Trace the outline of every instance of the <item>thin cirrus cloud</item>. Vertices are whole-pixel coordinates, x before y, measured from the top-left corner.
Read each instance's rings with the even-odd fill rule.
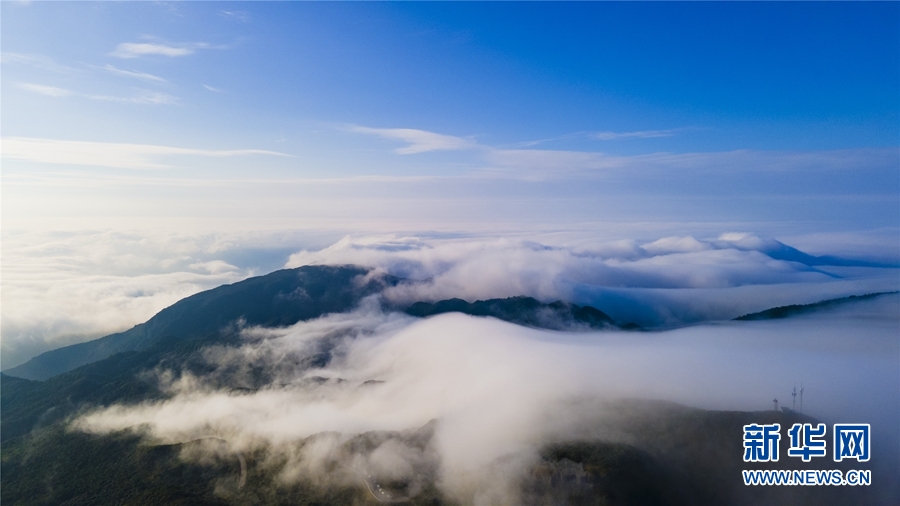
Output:
[[[220,10],[219,15],[224,18],[242,22],[246,23],[250,21],[250,17],[248,13],[243,11],[236,11]]]
[[[641,138],[657,138],[674,136],[680,129],[669,129],[667,130],[652,130],[625,132],[617,132],[607,131],[594,133],[592,136],[600,140],[615,140]]]
[[[16,137],[2,139],[2,158],[54,164],[95,166],[130,169],[169,169],[175,167],[158,161],[160,157],[184,155],[221,158],[225,157],[258,155],[287,157],[292,155],[272,151],[252,149],[236,150],[207,150],[143,144],[111,143]]]
[[[30,83],[20,83],[16,86],[20,89],[45,96],[56,97],[63,97],[73,95],[73,93],[69,90],[53,86]]]
[[[720,173],[726,168],[732,172],[785,172],[808,171],[812,172],[857,170],[863,168],[882,168],[896,166],[899,152],[893,148],[861,148],[855,149],[797,152],[741,150],[714,152],[674,153],[662,152],[637,155],[614,155],[598,152],[528,149],[491,149],[486,151],[486,158],[491,167],[481,170],[483,176],[540,180],[564,177],[589,177],[621,172],[650,174],[676,170],[697,173]]]
[[[160,43],[144,42],[140,43],[120,43],[110,55],[118,58],[127,59],[137,58],[142,56],[155,55],[174,57],[184,56],[192,54],[198,49],[210,48],[211,46],[206,43],[195,43],[179,45],[178,46]]]
[[[64,74],[78,72],[78,70],[58,63],[53,59],[43,55],[26,54],[11,52],[2,52],[0,55],[0,62],[7,64],[15,64],[24,65],[43,70]]]
[[[399,128],[374,128],[354,125],[348,128],[350,132],[365,134],[408,143],[408,146],[393,150],[398,154],[412,154],[442,150],[462,150],[476,148],[478,144],[471,139],[435,133],[419,129]]]
[[[770,151],[742,150],[680,153],[658,152],[635,155],[622,155],[593,151],[516,148],[501,148],[479,144],[471,138],[446,135],[418,129],[402,128],[387,129],[352,125],[345,130],[408,143],[406,147],[395,149],[394,153],[405,155],[432,151],[476,149],[486,165],[470,175],[478,177],[539,181],[564,178],[587,178],[640,171],[645,174],[670,172],[674,170],[703,174],[721,173],[725,167],[732,172],[756,172],[841,171],[865,169],[880,170],[900,164],[900,153],[894,148],[867,148],[820,151]],[[621,133],[615,135],[636,137],[640,135],[648,137],[669,135],[684,129]]]
[[[166,79],[147,73],[120,69],[108,64],[103,67],[103,69],[110,73],[115,75],[143,80],[163,83],[168,82]]]
[[[70,90],[53,86],[30,83],[18,83],[17,87],[25,91],[55,98],[59,98],[72,96],[101,101],[126,103],[160,105],[169,105],[178,103],[178,98],[168,94],[161,92],[149,90],[138,89],[136,95],[132,96],[125,96],[103,95],[76,93]]]

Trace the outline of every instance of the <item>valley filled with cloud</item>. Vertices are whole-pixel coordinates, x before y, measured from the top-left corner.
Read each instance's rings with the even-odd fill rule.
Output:
[[[0,183],[0,408],[1,499],[10,504],[429,504],[887,505],[900,503],[900,294],[900,32],[897,3],[615,3],[1,2]],[[790,426],[821,423],[870,424],[872,457],[864,460],[787,457]],[[871,471],[870,486],[748,486],[741,477],[750,468],[784,472]],[[780,425],[781,461],[746,462],[742,430],[754,424]]]

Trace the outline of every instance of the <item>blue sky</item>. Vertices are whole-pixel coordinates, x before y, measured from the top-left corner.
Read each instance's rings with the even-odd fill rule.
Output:
[[[898,148],[900,136],[900,6],[895,3],[566,3],[20,3],[2,3],[4,224],[8,227],[82,216],[85,226],[109,216],[133,216],[136,220],[206,218],[226,224],[235,218],[278,219],[285,223],[406,223],[411,216],[421,216],[423,227],[446,222],[459,229],[483,220],[570,223],[610,220],[722,220],[775,230],[789,222],[818,231],[896,227],[899,209]]]

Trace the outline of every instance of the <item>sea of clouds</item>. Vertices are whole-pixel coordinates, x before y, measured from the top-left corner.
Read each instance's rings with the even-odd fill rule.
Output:
[[[725,320],[777,306],[810,303],[849,295],[897,290],[897,268],[812,266],[794,261],[773,258],[769,252],[782,251],[783,243],[744,233],[726,233],[711,239],[699,240],[690,236],[670,237],[644,242],[631,239],[607,241],[575,241],[557,245],[524,239],[454,238],[431,240],[405,236],[347,237],[325,249],[293,253],[286,266],[355,264],[369,267],[403,278],[420,281],[389,289],[384,297],[401,305],[457,297],[470,301],[526,295],[548,302],[562,300],[598,307],[620,323],[633,322],[645,327],[666,328],[704,321]]]
[[[334,470],[336,465],[383,480],[435,480],[443,492],[468,504],[516,503],[518,478],[536,459],[540,446],[549,442],[597,438],[629,442],[610,421],[612,401],[625,398],[664,400],[701,408],[753,411],[771,409],[773,396],[787,403],[793,386],[804,386],[804,411],[827,422],[871,422],[880,465],[897,466],[889,450],[897,446],[896,428],[900,420],[900,370],[897,331],[900,318],[900,296],[891,295],[833,311],[786,320],[710,323],[657,332],[558,332],[527,328],[489,318],[447,314],[422,320],[383,310],[376,296],[351,313],[329,315],[281,329],[246,328],[241,347],[210,347],[203,356],[213,371],[200,377],[178,371],[154,371],[157,381],[170,395],[167,400],[101,409],[76,419],[72,428],[98,434],[134,428],[154,442],[182,442],[213,436],[224,439],[234,451],[265,451],[267,462],[286,484],[301,479],[322,483],[354,479]],[[348,451],[347,441],[373,431],[391,431],[368,451]],[[424,444],[403,435],[428,428]],[[320,356],[327,350],[331,361],[319,366],[307,359]],[[272,372],[260,384],[258,370]]]
[[[871,423],[881,465],[896,469],[897,427],[900,423],[900,296],[895,294],[786,320],[735,322],[734,317],[772,307],[898,289],[897,267],[860,262],[854,266],[811,265],[784,259],[782,243],[750,234],[728,233],[706,238],[679,236],[653,240],[527,237],[504,238],[443,235],[347,236],[325,247],[297,248],[284,266],[357,264],[410,280],[367,299],[356,310],[276,329],[244,328],[242,346],[213,346],[202,351],[206,374],[199,376],[185,370],[150,370],[146,376],[169,394],[166,400],[133,405],[116,405],[83,415],[72,423],[73,429],[99,433],[127,429],[138,430],[153,442],[182,442],[215,436],[237,451],[265,453],[267,465],[285,482],[356,483],[361,472],[382,480],[405,480],[414,494],[432,480],[445,493],[467,503],[516,502],[518,480],[547,442],[577,439],[629,440],[610,420],[612,403],[621,398],[663,400],[700,408],[750,411],[770,409],[776,396],[785,406],[795,386],[804,386],[804,411],[827,422]],[[421,320],[389,310],[410,302],[458,297],[469,301],[526,294],[548,302],[559,299],[596,306],[620,322],[636,322],[651,331],[558,332],[527,328],[492,319],[449,314]],[[203,278],[209,285],[253,274],[232,265],[206,271]],[[359,437],[375,438],[365,452],[347,442]]]
[[[601,233],[589,230],[483,235],[440,233],[377,235],[328,232],[259,232],[205,233],[90,231],[18,233],[4,230],[2,274],[2,368],[11,368],[45,351],[124,330],[149,319],[156,312],[193,293],[281,268],[312,264],[358,264],[420,282],[392,289],[386,296],[399,303],[460,297],[468,300],[527,295],[549,302],[559,299],[596,306],[617,320],[660,329],[709,320],[724,320],[770,307],[871,292],[897,290],[897,269],[887,268],[810,266],[769,257],[765,252],[780,246],[777,241],[743,233],[714,234],[706,238],[687,235],[652,238],[655,232],[635,226],[646,239],[627,238],[627,230]],[[878,235],[812,236],[802,239],[822,254],[845,253],[846,244],[859,243],[882,263],[898,263],[891,233]]]
[[[312,233],[299,240],[290,234],[160,232],[107,230],[43,231],[21,232],[4,230],[2,237],[2,308],[0,319],[2,369],[12,368],[43,352],[125,330],[148,319],[159,311],[183,298],[204,290],[272,271],[282,266],[287,255],[301,244],[327,244]]]

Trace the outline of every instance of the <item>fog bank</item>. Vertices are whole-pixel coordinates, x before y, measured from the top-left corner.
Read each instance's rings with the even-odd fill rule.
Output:
[[[155,373],[172,395],[168,400],[132,406],[114,406],[82,416],[73,426],[93,433],[140,427],[152,440],[174,442],[215,434],[239,449],[265,448],[288,464],[280,471],[284,480],[313,476],[336,459],[355,469],[414,477],[425,461],[435,466],[440,489],[465,501],[489,503],[514,492],[511,485],[542,443],[567,439],[616,437],[603,429],[604,401],[622,398],[661,399],[703,408],[753,411],[771,409],[773,396],[786,405],[793,385],[805,386],[804,411],[827,422],[872,423],[874,451],[888,461],[897,445],[896,428],[900,422],[900,365],[898,361],[898,296],[889,296],[854,309],[785,320],[710,324],[653,333],[603,332],[566,333],[530,329],[495,320],[449,313],[419,321],[396,313],[383,314],[373,299],[355,313],[329,316],[283,329],[252,329],[245,332],[246,344],[239,348],[212,348],[205,355],[217,372],[203,378],[163,371]],[[387,438],[376,453],[349,455],[339,444],[368,431],[412,431],[427,425],[437,421],[426,447],[418,447],[401,438]],[[263,385],[249,385],[255,365],[275,372]],[[302,358],[320,355],[326,349],[331,361],[319,367]]]

